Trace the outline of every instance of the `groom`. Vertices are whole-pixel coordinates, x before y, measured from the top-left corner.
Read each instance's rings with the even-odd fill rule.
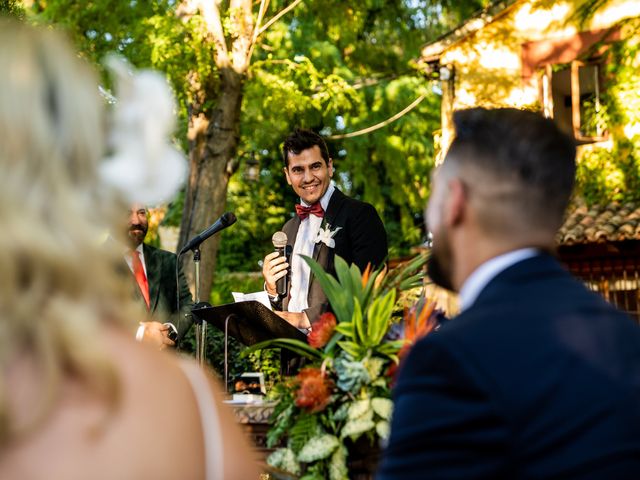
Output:
[[[301,255],[312,257],[330,274],[334,274],[334,255],[342,257],[348,264],[355,264],[363,271],[370,262],[373,268],[383,263],[388,253],[386,233],[382,222],[373,206],[346,196],[330,183],[334,172],[333,163],[324,140],[314,132],[298,128],[285,140],[283,148],[284,170],[287,182],[300,198],[300,204],[296,205],[296,215],[284,225],[282,231],[287,234],[288,244],[292,245],[291,265],[285,262],[285,258],[274,252],[265,257],[262,270],[266,289],[278,314],[297,328],[309,329],[316,319],[329,308],[327,299]],[[278,297],[276,290],[276,281],[288,274],[290,266],[289,292],[282,297]]]
[[[429,273],[433,282],[460,293],[461,314],[414,345],[401,370],[394,393],[394,411],[390,438],[377,479],[382,480],[436,478],[477,479],[640,479],[640,327],[573,278],[554,257],[555,237],[570,197],[576,171],[574,143],[550,120],[532,112],[509,109],[488,110],[479,108],[454,113],[456,137],[435,176],[426,216],[434,239]]]

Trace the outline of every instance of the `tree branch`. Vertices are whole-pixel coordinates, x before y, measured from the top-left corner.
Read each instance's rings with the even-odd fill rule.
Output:
[[[216,49],[215,56],[215,63],[220,68],[229,66],[229,55],[222,25],[219,7],[218,0],[198,0],[198,6],[207,27],[208,32],[212,35]]]
[[[303,0],[294,0],[291,4],[286,7],[279,12],[273,17],[262,27],[258,31],[256,38],[269,28],[269,27],[276,22],[283,16],[298,5]]]
[[[247,54],[247,64],[250,65],[251,61],[252,54],[259,34],[259,30],[263,19],[269,4],[269,0],[260,0],[260,5],[258,15],[254,29],[252,38],[248,53]]]
[[[329,136],[324,138],[330,140],[341,139],[354,137],[366,134],[381,128],[395,121],[403,116],[409,112],[425,99],[424,93],[415,100],[401,111],[397,113],[391,117],[379,123],[361,130],[354,132],[343,134]]]
[[[248,68],[248,53],[251,49],[251,41],[254,29],[252,9],[252,0],[231,0],[230,5],[230,16],[234,31],[234,39],[232,45],[232,62],[234,71],[239,74],[244,75]]]

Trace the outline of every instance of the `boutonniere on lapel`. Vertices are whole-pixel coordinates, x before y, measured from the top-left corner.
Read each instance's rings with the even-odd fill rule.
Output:
[[[335,248],[335,242],[334,238],[333,238],[342,227],[337,227],[332,230],[330,224],[326,223],[323,225],[321,225],[314,242],[318,243],[322,242],[330,248]]]

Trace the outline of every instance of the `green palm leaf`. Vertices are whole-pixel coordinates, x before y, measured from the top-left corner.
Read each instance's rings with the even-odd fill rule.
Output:
[[[322,358],[322,353],[305,343],[299,340],[282,338],[264,341],[253,345],[242,351],[241,358],[245,357],[254,351],[273,348],[285,348],[293,352],[313,360],[320,359]]]

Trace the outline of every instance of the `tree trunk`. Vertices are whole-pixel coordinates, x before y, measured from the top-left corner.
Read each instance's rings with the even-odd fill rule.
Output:
[[[220,89],[215,93],[217,99],[215,108],[204,123],[202,118],[192,118],[192,122],[199,121],[202,130],[193,136],[190,154],[190,175],[187,186],[184,208],[180,232],[179,247],[210,225],[224,213],[229,179],[237,165],[236,156],[238,142],[243,83],[244,77],[229,67],[220,70]],[[212,287],[219,241],[219,234],[201,244],[200,283],[200,301],[209,301]],[[186,277],[192,290],[195,288],[195,271],[191,260],[193,255],[185,254],[183,262]],[[241,228],[240,223],[229,228]],[[196,130],[198,125],[192,125]]]

